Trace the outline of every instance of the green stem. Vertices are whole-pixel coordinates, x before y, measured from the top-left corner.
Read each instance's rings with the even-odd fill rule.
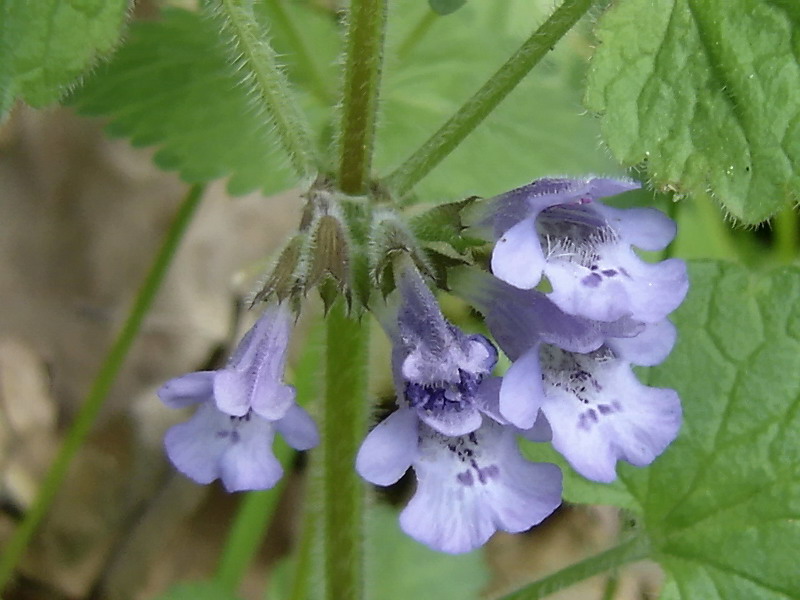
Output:
[[[575,24],[589,9],[594,0],[567,0],[536,30],[506,62],[452,117],[401,165],[386,178],[386,184],[398,197],[404,195],[460,144],[494,109],[515,87],[522,79]]]
[[[409,33],[399,46],[397,51],[397,55],[401,60],[405,58],[417,44],[427,33],[440,16],[431,9],[427,9],[425,13]]]
[[[784,263],[791,263],[797,258],[798,248],[798,244],[800,241],[800,227],[797,214],[792,206],[788,206],[774,217],[773,222],[774,231],[776,242],[775,253],[778,259]]]
[[[276,488],[271,490],[248,492],[242,499],[233,524],[229,531],[215,577],[218,583],[233,594],[238,590],[240,583],[265,535],[268,524],[283,490],[286,481],[282,479]],[[281,461],[285,465],[290,458],[291,453],[287,451]]]
[[[271,14],[277,27],[286,34],[296,59],[302,67],[302,71],[307,74],[310,89],[319,101],[327,106],[333,103],[333,97],[327,87],[320,71],[309,50],[304,38],[291,19],[286,7],[285,0],[269,0],[272,8]]]
[[[45,515],[65,478],[72,460],[86,438],[120,370],[145,317],[162,283],[177,249],[201,199],[204,187],[196,184],[189,191],[182,203],[150,268],[139,290],[127,319],[105,358],[88,394],[68,431],[56,457],[45,476],[37,496],[0,557],[0,591],[5,587],[36,529]]]
[[[338,179],[340,189],[346,193],[356,195],[364,193],[370,173],[374,142],[380,78],[383,58],[383,48],[386,20],[386,0],[350,0],[348,33],[345,51],[345,66],[340,134]]]
[[[503,596],[501,600],[537,600],[573,585],[588,578],[603,573],[627,563],[646,558],[649,553],[649,541],[643,536],[636,536],[615,547],[558,571],[528,585],[513,593]]]
[[[363,522],[364,486],[354,469],[355,457],[366,428],[367,406],[367,355],[368,326],[347,316],[343,301],[339,299],[328,314],[326,380],[323,423],[323,497],[324,567],[326,586],[326,599],[331,600],[358,600],[363,597]]]
[[[319,162],[314,151],[306,119],[292,93],[287,79],[277,61],[276,55],[265,33],[261,29],[248,0],[216,0],[209,5],[209,11],[218,21],[225,36],[230,56],[242,76],[242,82],[248,85],[262,110],[272,123],[296,173],[302,178],[310,179],[317,173]]]

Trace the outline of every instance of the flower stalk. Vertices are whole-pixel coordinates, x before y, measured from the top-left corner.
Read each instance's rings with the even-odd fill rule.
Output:
[[[596,575],[602,574],[625,564],[646,558],[649,553],[649,541],[643,536],[637,536],[623,542],[617,546],[546,576],[510,594],[503,596],[501,600],[534,600],[542,598]]]
[[[243,82],[250,90],[256,106],[273,126],[294,170],[301,178],[309,180],[317,173],[319,163],[312,144],[309,126],[293,95],[286,77],[277,61],[277,57],[269,42],[268,38],[257,20],[249,3],[243,0],[216,0],[208,5],[208,10],[221,25],[222,33],[234,64],[243,77]]]
[[[437,131],[385,179],[386,186],[400,197],[409,191],[460,144],[499,104],[531,70],[575,24],[591,7],[593,0],[566,0],[522,45],[478,91]]]
[[[366,324],[347,316],[344,302],[340,299],[333,305],[327,318],[326,386],[322,421],[323,441],[323,498],[324,566],[326,586],[325,597],[329,600],[349,599],[356,600],[363,597],[363,521],[364,487],[353,467],[357,451],[366,427],[367,407],[368,328]]]
[[[351,0],[344,62],[345,68],[340,129],[338,176],[339,187],[343,192],[353,195],[363,194],[370,174],[374,145],[379,87],[382,68],[384,39],[387,7],[386,0]]]

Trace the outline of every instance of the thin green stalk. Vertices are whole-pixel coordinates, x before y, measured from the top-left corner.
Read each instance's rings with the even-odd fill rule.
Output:
[[[216,581],[226,589],[235,594],[256,552],[263,541],[267,528],[285,484],[284,478],[275,489],[249,492],[242,499],[233,524],[230,529],[220,560],[215,577]],[[287,456],[281,462],[285,465]],[[287,451],[286,455],[292,454]]]
[[[340,130],[338,178],[340,189],[346,193],[356,195],[364,193],[370,174],[374,143],[380,79],[383,59],[383,48],[386,22],[387,0],[351,0],[348,21],[348,33],[345,47],[343,97]]]
[[[528,585],[513,593],[503,596],[501,600],[538,600],[593,576],[604,573],[627,563],[646,558],[649,553],[649,541],[643,536],[636,536],[615,547],[551,574]]]
[[[439,17],[439,15],[432,10],[428,8],[424,14],[398,47],[397,55],[401,60],[405,58],[416,45],[428,32]]]
[[[319,163],[311,141],[310,128],[293,95],[286,77],[277,61],[276,55],[269,42],[266,32],[262,31],[248,0],[216,0],[209,4],[208,10],[220,24],[232,60],[242,76],[242,82],[248,86],[258,106],[271,121],[296,173],[304,179],[310,179],[317,173]]]
[[[288,38],[296,59],[302,66],[303,72],[307,75],[311,91],[322,104],[332,104],[333,98],[316,63],[313,58],[302,35],[291,19],[286,7],[286,0],[270,0],[269,3],[272,8],[271,14],[274,20],[276,27],[283,31]]]
[[[356,454],[366,428],[367,406],[367,363],[368,325],[347,316],[343,301],[339,299],[328,314],[326,374],[326,389],[324,399],[323,434],[323,512],[325,596],[328,600],[358,600],[363,597],[363,509],[365,488],[354,468]]]
[[[189,191],[182,203],[150,268],[139,290],[126,321],[105,358],[86,398],[67,433],[58,453],[44,478],[37,496],[0,557],[0,591],[5,587],[36,529],[48,510],[67,474],[70,463],[86,438],[117,376],[147,314],[168,270],[180,242],[184,235],[202,197],[204,186],[195,184]]]
[[[797,258],[798,250],[800,243],[800,224],[798,221],[798,215],[793,206],[788,206],[774,217],[773,222],[776,243],[775,248],[775,254],[780,261],[784,263],[791,263]]]
[[[489,80],[434,134],[402,164],[386,178],[385,183],[398,196],[402,196],[421,180],[468,136],[516,86],[522,79],[575,24],[589,9],[594,0],[567,0],[538,28]]]

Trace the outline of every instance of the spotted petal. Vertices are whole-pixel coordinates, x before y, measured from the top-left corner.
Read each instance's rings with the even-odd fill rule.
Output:
[[[282,475],[282,468],[275,458],[271,448],[275,430],[270,422],[253,415],[250,419],[232,417],[218,410],[211,400],[200,406],[195,414],[187,422],[176,425],[169,429],[165,437],[165,445],[168,456],[178,470],[198,483],[207,484],[220,477],[228,491],[267,489],[273,487]]]
[[[601,482],[612,482],[616,477],[615,467],[617,460],[624,460],[639,467],[649,464],[676,438],[681,422],[681,410],[679,398],[674,390],[644,386],[637,380],[628,363],[605,351],[584,355],[568,353],[549,347],[542,352],[545,395],[542,410],[552,429],[552,441],[554,448],[562,454],[578,472],[590,479]]]
[[[416,493],[400,516],[401,527],[410,536],[436,550],[451,553],[467,552],[484,544],[495,531],[521,532],[537,524],[554,511],[561,502],[561,473],[555,465],[528,462],[519,454],[512,429],[487,421],[483,427],[469,436],[447,438],[429,430],[421,432],[420,455],[413,465],[418,481]]]

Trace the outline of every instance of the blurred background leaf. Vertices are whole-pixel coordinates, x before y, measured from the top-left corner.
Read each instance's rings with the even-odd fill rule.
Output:
[[[128,8],[128,0],[86,0],[71,2],[56,0],[3,0],[0,4],[0,123],[18,96],[34,107],[42,107],[57,100],[75,80],[100,58],[111,52],[117,44]]]

